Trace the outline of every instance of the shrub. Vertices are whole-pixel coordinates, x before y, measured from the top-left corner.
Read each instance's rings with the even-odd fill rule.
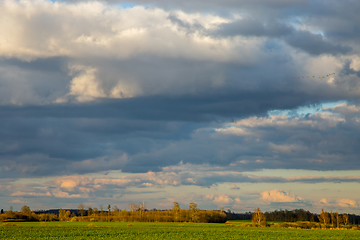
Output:
[[[350,229],[355,230],[360,230],[359,226],[352,226],[352,228]]]
[[[2,226],[18,226],[20,225],[13,223],[8,223],[10,222],[6,223],[3,223]]]

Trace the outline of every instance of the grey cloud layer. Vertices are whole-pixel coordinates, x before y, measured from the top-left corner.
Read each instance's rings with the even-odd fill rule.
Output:
[[[233,123],[229,128],[224,123],[213,123],[177,121],[169,121],[147,118],[142,120],[133,118],[119,120],[117,115],[105,118],[106,110],[100,111],[102,118],[92,116],[82,117],[68,116],[64,118],[49,116],[27,117],[25,121],[21,116],[27,110],[22,107],[17,116],[2,118],[1,145],[2,177],[70,174],[83,173],[121,169],[126,172],[135,172],[160,171],[162,167],[176,165],[181,162],[201,165],[206,164],[225,167],[241,172],[267,168],[333,170],[360,169],[357,133],[359,128],[359,105],[340,105],[331,109],[332,113],[324,113],[291,118],[285,116],[257,117],[248,117]],[[216,176],[210,176],[206,181],[221,182]],[[82,113],[74,111],[75,116]],[[15,113],[10,111],[7,116]],[[59,110],[53,112],[59,115]]]

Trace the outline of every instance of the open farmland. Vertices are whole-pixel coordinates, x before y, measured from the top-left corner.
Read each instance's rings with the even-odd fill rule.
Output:
[[[33,222],[31,223],[28,222],[24,223],[16,223],[17,226],[0,226],[0,239],[218,239],[314,239],[360,239],[360,231],[344,230],[312,230],[269,228],[237,227],[229,227],[222,224],[176,223],[110,223],[98,222],[94,223],[76,222],[55,222],[45,223]]]

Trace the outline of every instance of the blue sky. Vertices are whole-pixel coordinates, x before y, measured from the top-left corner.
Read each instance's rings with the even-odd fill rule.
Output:
[[[359,214],[360,196],[356,191],[360,181],[360,103],[360,66],[358,29],[360,4],[355,1],[284,1],[280,0],[232,1],[164,1],[160,0],[104,1],[30,1],[0,0],[0,125],[0,208],[18,210],[24,205],[29,205],[31,209],[76,208],[79,203],[94,207],[110,204],[125,210],[131,202],[146,202],[148,208],[170,209],[176,200],[185,209],[190,202],[196,202],[201,209],[230,209],[236,212],[244,212],[259,207],[263,210],[303,208],[317,213],[322,209]]]

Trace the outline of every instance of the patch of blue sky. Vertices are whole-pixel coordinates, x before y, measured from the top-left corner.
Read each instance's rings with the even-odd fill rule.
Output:
[[[126,9],[132,8],[138,5],[134,4],[135,3],[128,3],[124,2],[126,3],[120,3],[118,4],[121,8]]]
[[[308,114],[314,114],[318,112],[324,112],[325,107],[326,108],[330,108],[335,106],[347,102],[342,100],[343,101],[330,102],[313,105],[305,106],[298,107],[297,109],[277,110],[274,110],[268,111],[268,115],[271,116],[282,115],[286,115],[290,117],[303,116],[307,115]]]

